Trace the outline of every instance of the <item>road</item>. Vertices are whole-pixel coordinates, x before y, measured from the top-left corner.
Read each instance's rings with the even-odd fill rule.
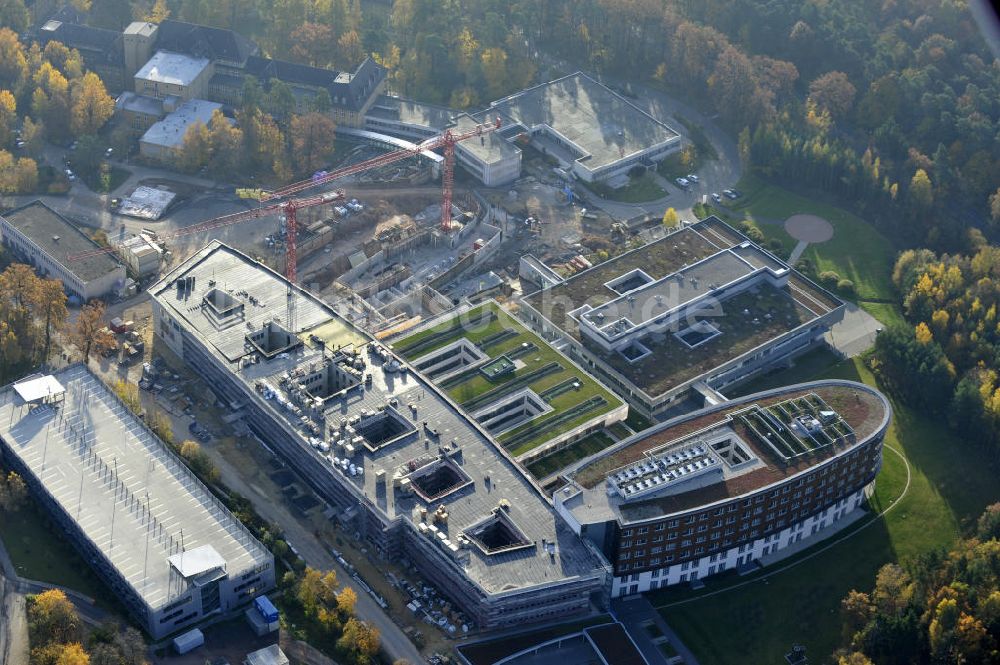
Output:
[[[288,542],[293,544],[301,557],[310,567],[321,570],[334,570],[341,584],[353,588],[357,596],[355,609],[357,616],[371,623],[379,630],[382,647],[392,660],[405,659],[414,665],[425,662],[419,651],[402,631],[363,589],[354,584],[349,572],[339,565],[334,558],[309,528],[305,526],[282,505],[274,500],[252,484],[244,482],[242,474],[220,455],[212,455],[220,472],[222,483],[249,499],[260,516],[269,522],[280,525]]]
[[[0,663],[7,665],[27,665],[29,652],[25,604],[24,596],[15,589],[1,571],[0,574]]]

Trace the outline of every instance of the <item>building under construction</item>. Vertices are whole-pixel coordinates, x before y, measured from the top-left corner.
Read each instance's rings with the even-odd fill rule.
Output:
[[[510,455],[444,393],[395,353],[346,321],[322,301],[239,252],[214,240],[150,288],[156,336],[204,378],[212,391],[327,502],[350,533],[357,533],[374,558],[410,561],[481,628],[499,628],[588,611],[594,594],[604,594],[607,569],[592,545],[573,534]]]
[[[17,471],[76,548],[151,637],[159,639],[194,626],[206,618],[236,609],[274,586],[273,557],[113,392],[83,365],[77,363],[52,375],[33,377],[0,390],[0,449],[6,466]]]

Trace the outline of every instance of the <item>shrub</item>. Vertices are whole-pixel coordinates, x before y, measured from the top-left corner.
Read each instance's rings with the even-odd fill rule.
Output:
[[[824,271],[818,274],[819,281],[825,286],[829,288],[835,288],[840,280],[839,274],[834,271]]]
[[[837,281],[836,287],[838,291],[847,296],[854,296],[856,292],[855,284],[850,280],[845,278]]]
[[[743,220],[739,225],[739,229],[751,240],[757,244],[761,244],[765,241],[765,237],[762,231],[749,220]]]

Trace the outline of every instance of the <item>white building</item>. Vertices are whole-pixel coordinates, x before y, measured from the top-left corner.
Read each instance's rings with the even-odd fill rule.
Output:
[[[212,62],[207,59],[166,51],[157,51],[134,76],[135,92],[140,95],[161,99],[172,96],[185,100],[207,97],[207,86],[213,72]]]
[[[83,302],[117,293],[125,286],[126,270],[110,252],[81,258],[75,256],[80,253],[100,249],[98,245],[75,225],[40,201],[35,201],[0,215],[0,230],[5,245],[12,249],[15,255],[31,264],[44,276],[61,280],[67,293]]]
[[[492,103],[482,115],[492,118],[499,115],[506,126],[515,126],[522,130],[509,137],[526,134],[536,148],[553,157],[580,179],[590,183],[606,181],[626,174],[636,165],[651,166],[682,147],[681,136],[665,124],[582,72],[578,72],[528,89]]]
[[[530,88],[492,103],[487,109],[470,115],[445,108],[386,96],[379,98],[365,118],[365,129],[419,141],[440,133],[448,127],[460,132],[479,123],[492,123],[499,116],[502,126],[501,130],[481,139],[468,139],[456,147],[456,157],[460,164],[487,187],[509,184],[521,174],[521,151],[517,142],[527,140],[538,150],[557,159],[562,166],[580,179],[591,183],[622,179],[635,165],[651,167],[682,147],[682,138],[677,132],[582,72],[577,73]]]
[[[222,110],[221,104],[200,99],[191,99],[179,105],[163,119],[155,123],[144,133],[139,142],[140,154],[150,159],[167,160],[174,158],[182,148],[187,130],[193,125],[199,122],[208,125],[215,110]]]
[[[61,530],[148,634],[157,640],[192,628],[206,618],[234,612],[275,586],[273,557],[138,417],[87,367],[76,363],[49,377],[40,377],[0,390],[0,449],[5,465],[17,471]]]

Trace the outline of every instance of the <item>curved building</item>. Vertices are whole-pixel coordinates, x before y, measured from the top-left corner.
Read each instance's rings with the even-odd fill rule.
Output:
[[[891,419],[891,405],[881,393],[861,383],[827,380],[770,390],[681,416],[638,434],[582,462],[566,474],[569,483],[554,493],[555,507],[577,533],[595,543],[613,567],[612,596],[622,596],[694,580],[732,569],[746,570],[768,556],[804,540],[826,538],[834,524],[858,516],[866,490],[881,469],[883,440]]]

